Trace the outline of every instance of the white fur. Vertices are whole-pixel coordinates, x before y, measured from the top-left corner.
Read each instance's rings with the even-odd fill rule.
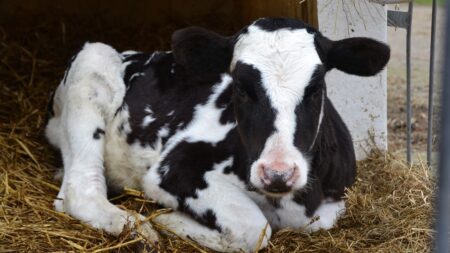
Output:
[[[144,128],[148,126],[148,125],[156,120],[155,118],[150,115],[146,115],[143,119],[141,126]]]
[[[267,140],[260,158],[252,164],[250,180],[252,184],[259,188],[264,186],[258,174],[259,165],[276,161],[280,161],[288,165],[299,167],[300,176],[291,188],[300,189],[306,185],[309,168],[307,160],[294,145],[294,136],[296,129],[296,120],[295,109],[302,101],[304,91],[310,80],[317,65],[322,64],[314,46],[314,35],[309,33],[304,29],[291,30],[286,28],[275,31],[265,31],[255,26],[250,26],[247,33],[241,34],[236,44],[232,61],[231,70],[235,67],[236,62],[240,61],[253,66],[260,71],[262,80],[261,84],[270,100],[272,107],[276,110],[275,131]]]
[[[140,76],[145,76],[145,73],[134,73],[129,79],[129,81],[131,81],[136,78]]]
[[[106,174],[107,172],[108,181],[115,186],[121,188],[125,187],[134,188],[139,188],[141,187],[140,183],[148,168],[154,164],[159,160],[162,149],[161,139],[159,137],[152,146],[142,147],[138,141],[130,146],[127,142],[127,135],[131,132],[131,128],[129,124],[129,111],[127,106],[124,106],[117,114],[108,125],[106,135],[105,164],[107,168]],[[119,132],[119,127],[122,123],[126,123],[123,126],[123,132]],[[145,110],[147,113],[151,113],[151,109],[147,107]]]
[[[327,230],[332,228],[340,217],[344,214],[346,209],[345,204],[343,200],[339,201],[323,200],[322,203],[316,211],[314,216],[320,219],[316,221],[309,225],[308,229],[311,231],[316,231],[320,229],[324,229]]]
[[[279,228],[279,229],[287,227],[296,228],[306,228],[306,225],[310,222],[311,218],[306,216],[306,209],[304,205],[300,205],[293,201],[293,196],[285,196],[280,201],[280,208],[275,211],[275,212],[279,218],[278,222],[276,223],[275,227]]]
[[[255,192],[248,192],[254,202],[258,204],[259,207],[269,221],[273,229],[281,229],[289,227],[291,228],[302,229],[308,232],[313,232],[322,229],[330,229],[334,226],[340,216],[341,217],[345,212],[345,205],[344,201],[324,200],[312,216],[308,217],[306,214],[306,207],[297,203],[293,200],[293,195],[289,194],[279,199],[279,207],[274,207],[274,205],[268,202],[266,196]]]
[[[144,64],[144,65],[148,65],[153,59],[157,52],[152,53],[151,55]]]
[[[145,175],[141,182],[141,186],[147,196],[155,200],[162,205],[169,208],[178,209],[178,201],[176,197],[158,186],[161,183],[162,179],[158,171],[156,166],[152,166]],[[170,168],[163,167],[163,176],[167,174],[167,173]]]
[[[121,52],[121,55],[124,56],[129,56],[140,53],[137,51],[132,50],[128,50],[126,51]]]
[[[170,129],[169,131],[169,129],[167,125],[168,124],[164,125],[161,129],[159,129],[157,134],[159,138],[160,137],[163,138],[168,137]]]
[[[123,71],[121,57],[115,50],[108,46],[100,43],[86,43],[73,62],[67,76],[65,84],[60,84],[57,90],[54,107],[58,113],[50,121],[46,129],[46,134],[53,144],[60,148],[63,156],[64,170],[63,181],[55,203],[56,210],[65,212],[78,219],[89,224],[94,227],[102,229],[112,234],[120,234],[125,225],[130,224],[133,228],[137,221],[145,218],[140,215],[135,215],[120,209],[108,201],[106,195],[106,188],[103,163],[104,138],[94,139],[93,134],[97,128],[105,129],[107,119],[111,118],[122,102],[125,92],[125,86],[122,81]],[[153,241],[157,241],[157,235],[148,222],[136,227],[144,236]]]
[[[194,107],[194,111],[193,118],[186,128],[174,134],[167,142],[161,155],[161,159],[163,159],[182,141],[193,142],[197,142],[201,141],[214,144],[224,139],[230,130],[235,127],[235,123],[228,123],[224,125],[220,124],[220,119],[223,109],[224,108],[217,108],[215,104],[217,99],[222,93],[231,83],[231,79],[229,75],[224,74],[220,83],[213,86],[212,93],[205,104],[200,104]]]
[[[124,72],[127,67],[133,63],[138,62],[135,60],[129,60],[131,61],[127,61],[122,64],[122,72]]]
[[[153,110],[152,112],[150,105],[147,105],[144,109],[145,112],[149,114],[153,114]]]
[[[205,173],[204,178],[208,185],[208,187],[202,190],[198,190],[196,199],[191,197],[186,199],[186,204],[195,212],[200,215],[204,213],[208,210],[213,210],[217,219],[217,223],[223,231],[219,234],[217,231],[201,226],[196,221],[190,221],[189,217],[181,215],[177,213],[167,215],[163,218],[159,216],[156,221],[164,224],[172,229],[179,235],[185,238],[191,238],[214,250],[234,252],[242,250],[245,252],[253,252],[258,249],[266,247],[271,235],[271,228],[263,214],[256,204],[247,196],[243,190],[245,186],[236,176],[231,174],[227,175],[223,174],[223,170],[227,167],[232,166],[233,158],[231,157],[226,160],[214,165],[212,171]],[[260,246],[259,244],[259,236],[265,234]],[[174,219],[171,215],[179,218]],[[183,222],[183,226],[179,225]]]

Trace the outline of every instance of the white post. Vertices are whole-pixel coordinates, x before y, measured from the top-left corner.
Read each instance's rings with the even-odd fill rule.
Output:
[[[326,77],[329,97],[344,120],[352,135],[357,158],[359,160],[364,159],[374,145],[381,150],[387,150],[387,74],[385,69],[374,77],[362,77],[349,75],[337,70],[332,70]],[[387,28],[386,7],[380,4],[367,0],[318,0],[318,7],[319,29],[325,36],[335,40],[350,37],[370,37],[383,42],[387,42]]]

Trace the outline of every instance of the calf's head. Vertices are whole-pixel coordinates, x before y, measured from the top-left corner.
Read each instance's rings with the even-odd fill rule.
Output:
[[[324,77],[327,71],[336,68],[347,73],[363,76],[371,76],[377,74],[386,64],[390,55],[389,47],[384,44],[368,38],[352,38],[336,41],[332,41],[313,28],[300,21],[286,18],[266,18],[258,20],[232,37],[224,37],[209,31],[195,27],[183,29],[173,33],[172,44],[175,60],[194,76],[206,78],[229,72],[233,79],[233,102],[235,117],[241,140],[247,151],[249,162],[249,183],[264,193],[270,195],[281,195],[303,188],[307,183],[311,160],[324,113],[324,104],[326,93]]]

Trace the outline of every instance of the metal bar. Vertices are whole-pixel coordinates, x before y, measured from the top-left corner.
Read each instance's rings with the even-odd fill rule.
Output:
[[[433,104],[434,82],[434,70],[435,48],[436,16],[436,0],[433,0],[432,5],[432,19],[430,49],[430,55],[429,78],[429,84],[428,107],[428,117],[427,140],[427,163],[430,167],[432,158],[433,132]]]
[[[407,162],[411,165],[411,155],[412,151],[411,149],[412,143],[411,139],[412,131],[411,124],[412,124],[411,120],[412,116],[411,99],[411,40],[412,20],[413,6],[413,2],[409,2],[408,9],[409,15],[408,19],[409,27],[408,25],[407,30],[406,45],[407,43],[406,52],[406,59],[407,67],[406,65],[407,71],[406,69],[407,87],[406,91],[407,99],[407,136]]]
[[[435,252],[440,253],[446,253],[450,252],[449,234],[450,230],[450,130],[450,55],[450,5],[447,0],[446,9],[446,23],[444,61],[442,72],[443,74],[443,91],[441,99],[442,106],[441,115],[441,119],[439,167],[439,171],[437,201],[436,205],[437,209],[437,216],[435,220],[435,227],[437,234],[435,240]]]

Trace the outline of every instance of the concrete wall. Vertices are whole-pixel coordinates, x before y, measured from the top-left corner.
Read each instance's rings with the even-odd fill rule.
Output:
[[[370,152],[373,143],[379,148],[383,150],[387,150],[387,74],[385,70],[373,77],[360,77],[346,74],[337,70],[331,70],[326,79],[328,87],[328,94],[337,109],[340,113],[351,132],[358,160],[365,158],[367,152]],[[318,0],[318,8],[319,30],[328,37],[335,40],[351,37],[370,37],[380,41],[386,42],[387,36],[386,7],[382,5],[368,2],[367,0]],[[374,142],[370,141],[373,135]]]

